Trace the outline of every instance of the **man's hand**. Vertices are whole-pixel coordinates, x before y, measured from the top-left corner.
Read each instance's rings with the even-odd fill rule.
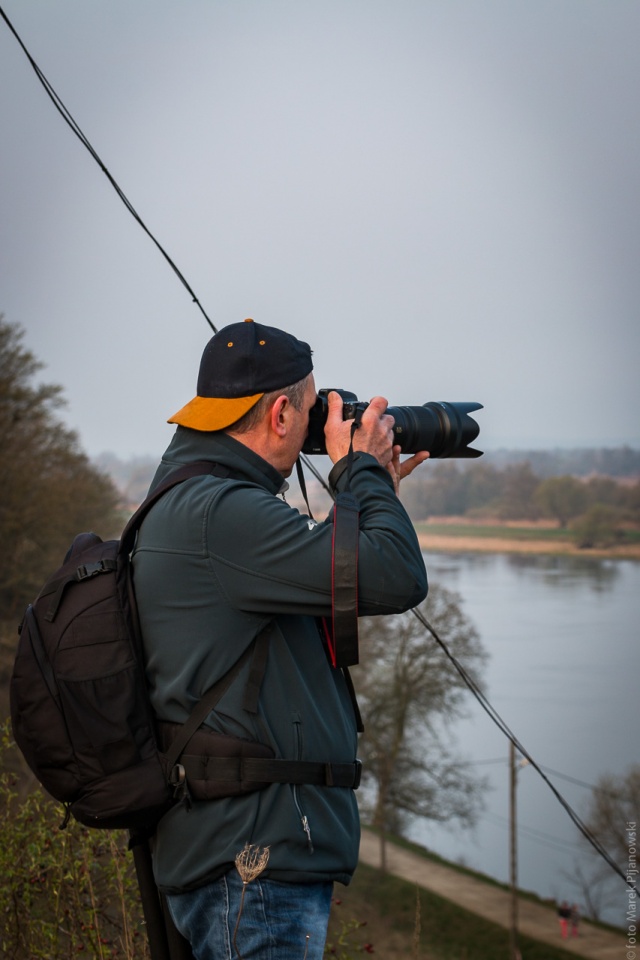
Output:
[[[383,467],[387,467],[393,456],[393,418],[385,413],[388,403],[383,397],[375,397],[364,412],[360,424],[353,437],[353,448],[373,455]],[[343,400],[337,392],[331,391],[328,396],[328,410],[325,431],[327,452],[334,463],[346,456],[350,445],[353,420],[343,420]]]
[[[399,496],[399,491],[400,481],[413,472],[415,468],[428,459],[430,455],[428,451],[421,451],[415,454],[404,461],[400,462],[401,447],[397,445],[393,447],[393,457],[387,468],[393,479],[396,495]]]
[[[398,494],[400,480],[411,472],[430,455],[425,450],[400,463],[400,446],[394,446],[393,417],[385,413],[389,402],[385,398],[378,396],[373,398],[364,412],[359,426],[356,430],[353,439],[353,450],[368,453],[375,457],[391,474],[396,492]],[[347,455],[351,439],[352,420],[343,421],[343,400],[337,392],[332,391],[328,396],[328,410],[325,432],[327,452],[334,463]]]

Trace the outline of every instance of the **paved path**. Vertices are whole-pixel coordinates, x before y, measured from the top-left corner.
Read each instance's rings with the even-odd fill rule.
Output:
[[[509,892],[437,863],[387,842],[387,865],[389,872],[461,905],[468,910],[504,927],[510,927],[510,896]],[[556,910],[519,897],[518,906],[518,927],[520,932],[538,941],[552,944],[587,960],[624,960],[626,954],[624,933],[613,934],[581,920],[579,938],[561,940]],[[380,848],[379,837],[363,829],[360,850],[360,860],[374,867],[380,867]]]

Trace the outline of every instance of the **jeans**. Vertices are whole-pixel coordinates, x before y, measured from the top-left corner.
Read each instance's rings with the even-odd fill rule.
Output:
[[[242,880],[236,871],[232,870],[219,880],[190,892],[168,895],[167,900],[176,927],[189,942],[196,960],[322,960],[333,888],[332,882],[297,884],[258,878],[247,884],[242,902]]]

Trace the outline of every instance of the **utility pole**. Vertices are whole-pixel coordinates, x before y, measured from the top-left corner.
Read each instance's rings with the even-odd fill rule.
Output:
[[[511,893],[510,916],[510,960],[520,960],[520,953],[518,947],[518,909],[517,876],[517,826],[516,793],[517,778],[515,756],[515,745],[510,741],[509,763],[510,781],[510,886]]]

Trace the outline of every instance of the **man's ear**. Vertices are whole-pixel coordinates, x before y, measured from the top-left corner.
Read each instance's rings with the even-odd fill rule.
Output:
[[[290,404],[289,398],[285,395],[281,395],[276,399],[271,408],[270,416],[271,428],[280,438],[286,435],[288,426],[287,419],[288,408]]]

